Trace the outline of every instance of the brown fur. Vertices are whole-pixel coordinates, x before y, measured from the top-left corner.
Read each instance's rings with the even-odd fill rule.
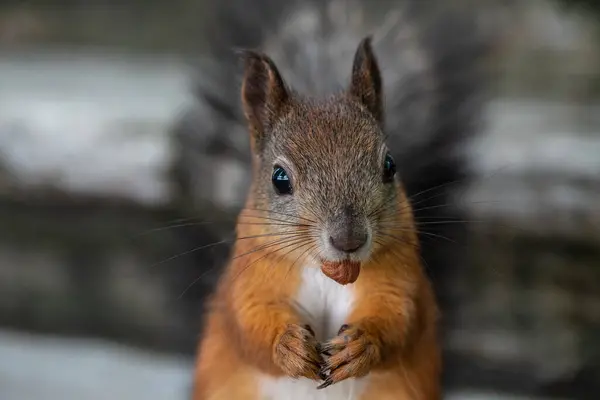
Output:
[[[257,378],[259,373],[275,376],[306,377],[325,387],[353,377],[372,376],[364,399],[412,399],[437,400],[441,396],[439,387],[440,359],[436,330],[437,310],[433,293],[421,265],[412,212],[399,182],[390,185],[382,182],[381,167],[385,153],[382,106],[381,77],[367,38],[360,45],[355,57],[350,90],[325,100],[303,98],[286,87],[274,64],[264,55],[247,51],[242,97],[252,139],[253,157],[253,179],[245,210],[240,214],[233,257],[220,282],[207,315],[207,324],[199,349],[195,379],[194,400],[233,399],[258,399]],[[296,310],[292,301],[299,287],[303,259],[320,257],[319,233],[335,227],[340,218],[348,225],[367,224],[373,228],[373,245],[369,257],[361,266],[359,277],[353,285],[355,304],[338,336],[319,344]],[[274,193],[270,179],[274,164],[282,164],[290,176],[294,194],[282,196]],[[331,371],[328,377],[318,375],[324,371]]]

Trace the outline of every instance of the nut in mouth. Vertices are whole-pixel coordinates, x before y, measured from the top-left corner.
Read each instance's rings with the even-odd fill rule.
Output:
[[[360,273],[361,264],[359,261],[355,261],[348,259],[337,261],[329,261],[321,260],[321,269],[324,274],[331,279],[342,285],[345,285],[353,283],[357,280]]]

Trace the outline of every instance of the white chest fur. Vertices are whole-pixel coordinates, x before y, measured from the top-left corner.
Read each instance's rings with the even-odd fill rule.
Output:
[[[353,301],[353,285],[342,286],[325,276],[318,267],[309,266],[302,268],[301,285],[295,299],[298,313],[303,317],[305,323],[310,324],[319,341],[325,341],[335,336],[351,310]],[[322,390],[317,390],[318,382],[303,378],[296,380],[288,378],[275,378],[264,376],[261,380],[261,386],[262,400],[353,400],[358,399],[365,384],[366,378],[345,380]]]

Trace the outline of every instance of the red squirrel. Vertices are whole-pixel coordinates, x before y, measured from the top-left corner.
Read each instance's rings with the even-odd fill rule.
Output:
[[[384,135],[384,101],[382,76],[368,36],[359,44],[354,56],[349,86],[327,98],[307,97],[288,87],[274,62],[264,52],[243,51],[244,67],[241,98],[251,140],[252,180],[245,206],[237,221],[237,236],[232,255],[209,304],[204,331],[199,344],[193,391],[193,400],[268,399],[399,399],[440,400],[441,357],[437,331],[438,310],[432,288],[423,268],[413,214]]]

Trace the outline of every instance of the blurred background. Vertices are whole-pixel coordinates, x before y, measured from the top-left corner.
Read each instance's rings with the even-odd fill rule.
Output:
[[[201,326],[202,303],[227,255],[228,243],[197,249],[230,236],[244,192],[247,168],[234,151],[211,152],[208,138],[191,163],[179,150],[186,124],[196,124],[195,132],[214,122],[200,118],[195,90],[203,77],[194,67],[209,42],[202,27],[211,19],[212,0],[0,0],[0,400],[57,399],[184,399],[188,395],[196,343]],[[499,38],[488,66],[494,77],[491,98],[485,109],[485,127],[468,150],[470,166],[476,176],[461,195],[460,206],[472,221],[465,243],[456,244],[467,260],[436,279],[450,299],[446,305],[447,398],[464,399],[598,399],[600,392],[600,9],[594,0],[488,1],[477,3],[485,18],[492,16]],[[192,193],[179,177],[197,166],[211,166],[228,184],[200,175]]]

